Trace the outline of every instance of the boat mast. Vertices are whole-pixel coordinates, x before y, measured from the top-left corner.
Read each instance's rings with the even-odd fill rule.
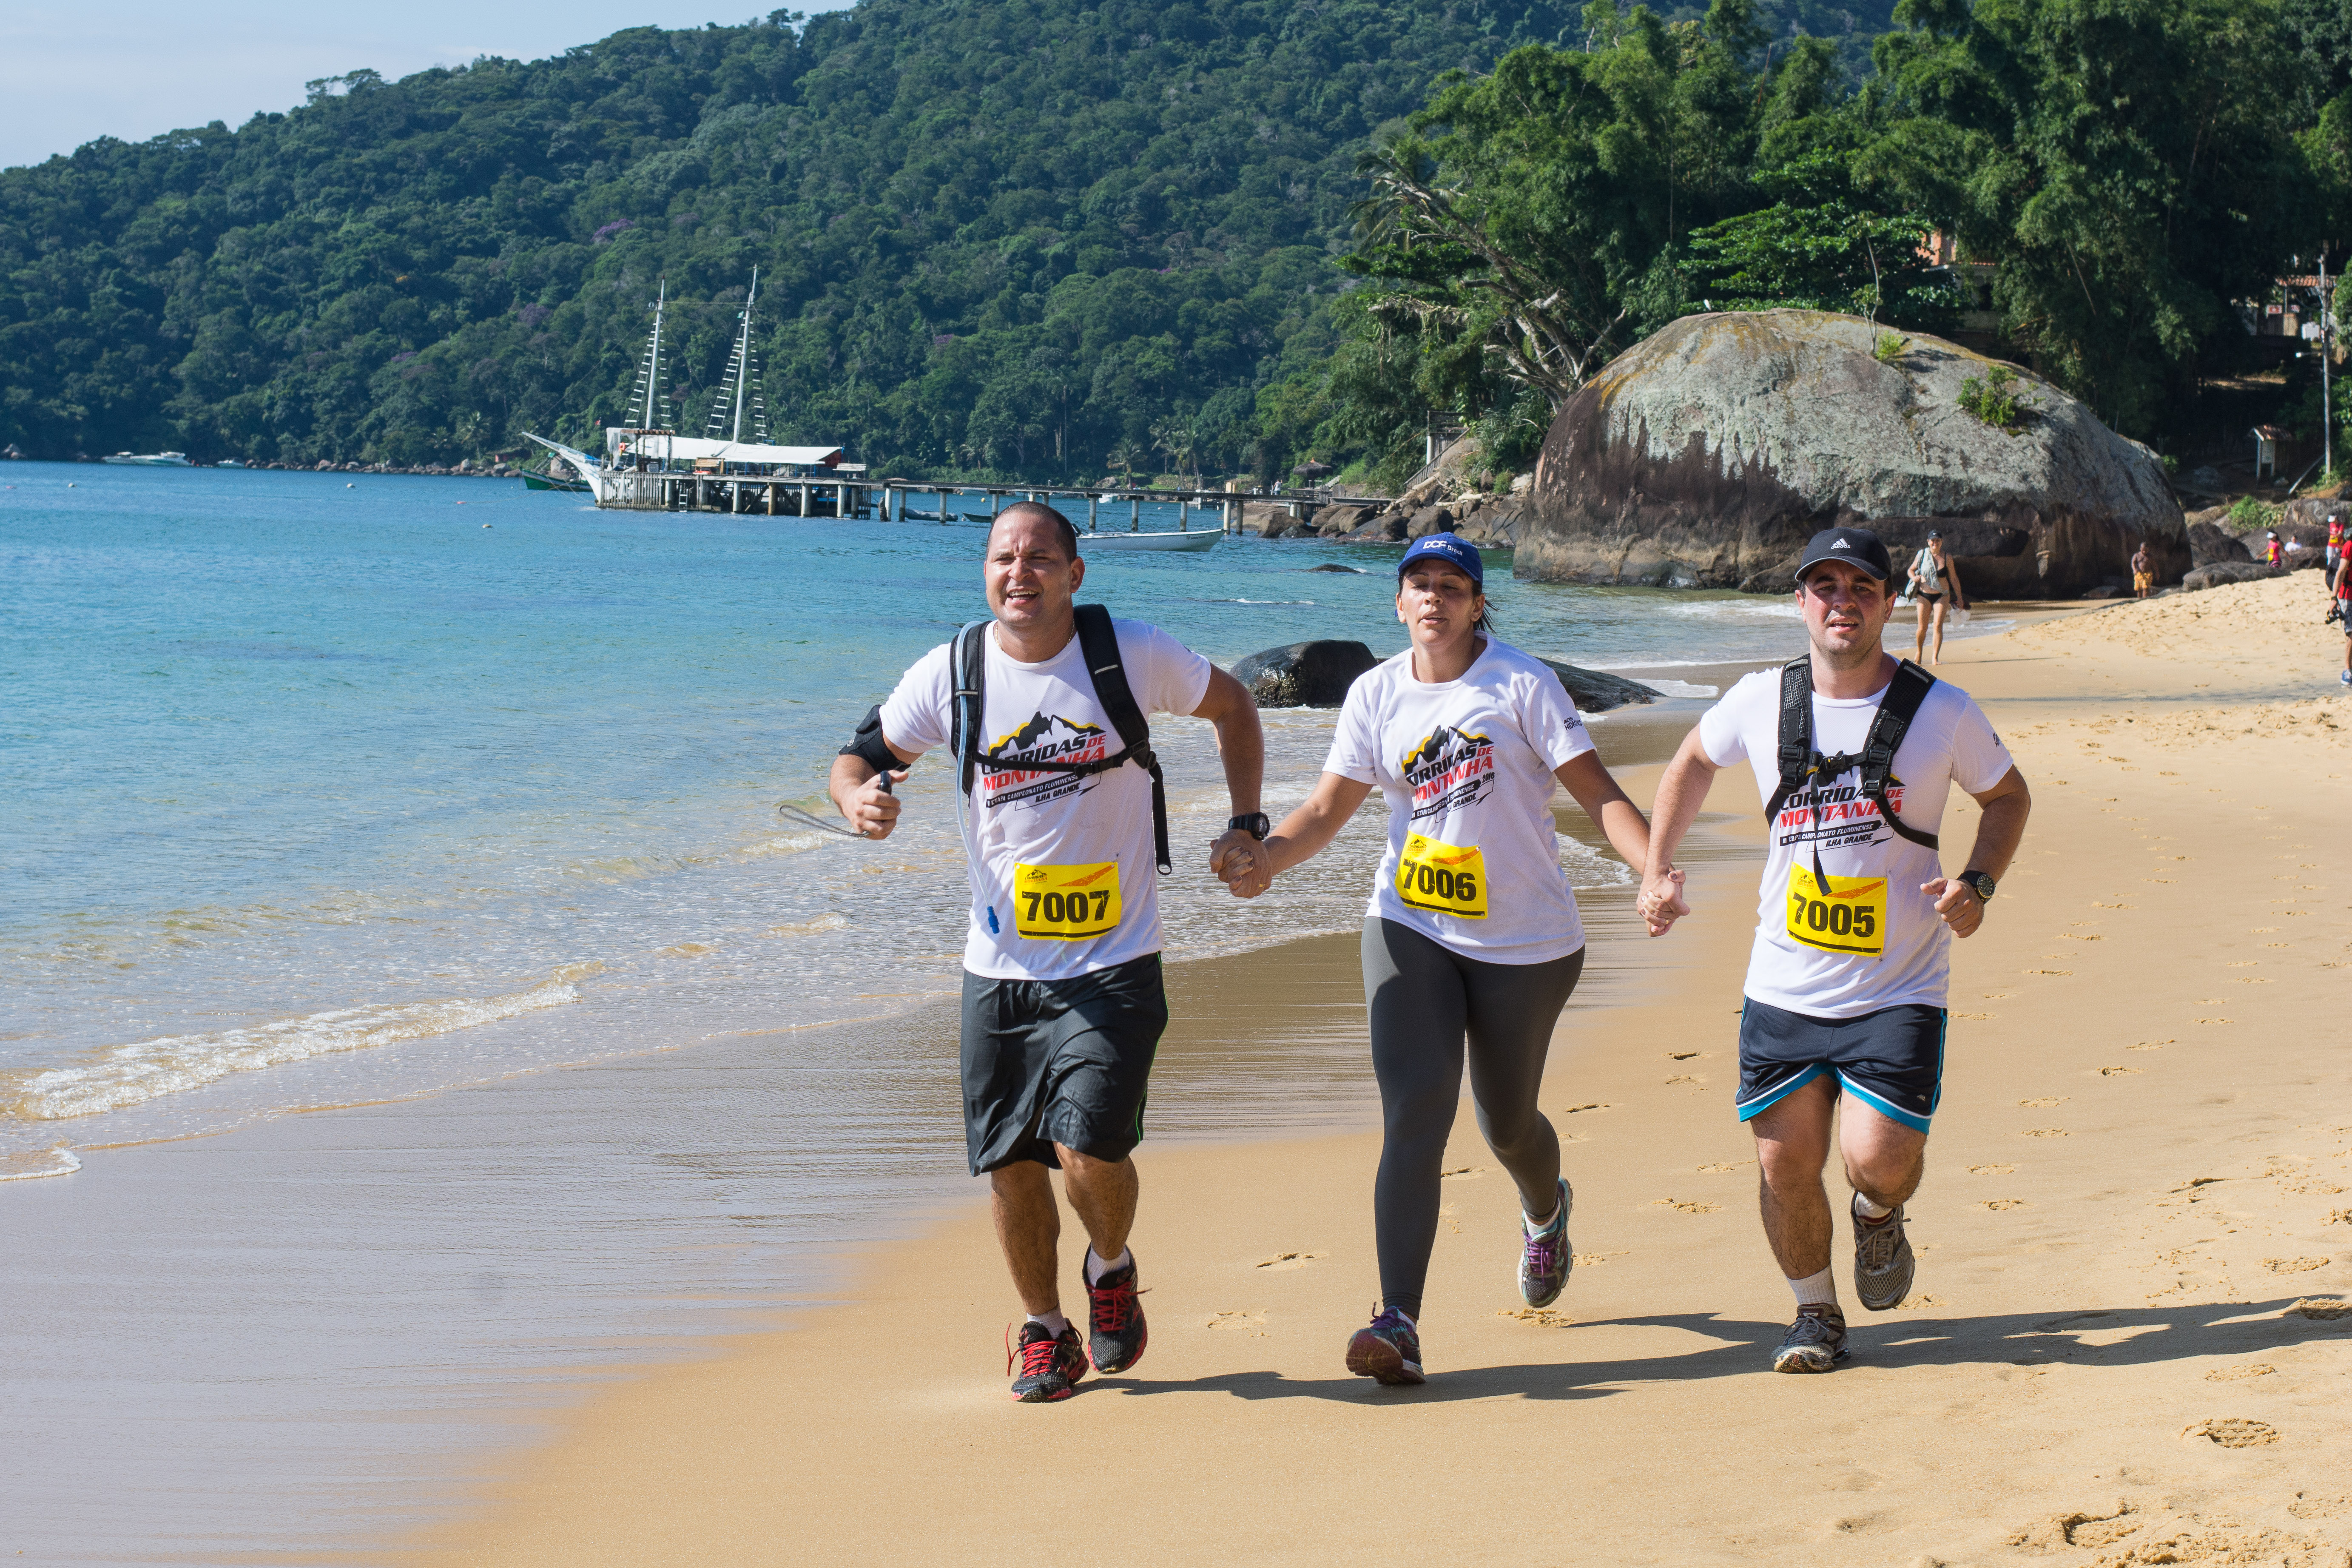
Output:
[[[758,271],[755,267],[730,367],[729,405],[713,407],[707,433],[714,438],[726,429],[730,442],[740,443],[743,436],[743,420],[747,403],[751,407],[754,441],[764,442],[768,437],[763,401],[758,383],[755,353],[751,342],[752,319],[756,301]]]
[[[666,296],[665,278],[660,283],[646,362],[641,373],[640,384],[644,396],[639,422],[639,428],[667,427],[668,421],[656,416],[666,414],[666,398],[659,394],[659,362]]]

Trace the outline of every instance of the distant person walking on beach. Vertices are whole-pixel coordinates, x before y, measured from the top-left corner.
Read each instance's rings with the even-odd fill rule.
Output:
[[[2352,549],[2347,549],[2340,559],[2333,575],[2332,588],[2337,619],[2341,621],[2346,637],[2345,668],[2339,678],[2341,684],[2352,685]]]
[[[1891,567],[1883,542],[1865,529],[1830,529],[1812,538],[1796,573],[1809,657],[1739,680],[1687,736],[1659,785],[1644,898],[1679,914],[1670,859],[1719,770],[1748,763],[1767,811],[1768,850],[1738,1036],[1741,1082],[1736,1110],[1758,1140],[1763,1228],[1799,1309],[1772,1361],[1777,1372],[1825,1372],[1847,1357],[1847,1332],[1831,1268],[1832,1218],[1822,1180],[1834,1110],[1852,1202],[1857,1296],[1873,1311],[1896,1307],[1911,1288],[1916,1260],[1905,1233],[1905,1205],[1917,1187],[1941,1084],[1950,939],[1973,933],[2021,837],[2031,804],[2026,784],[1985,716],[1965,692],[1884,651]],[[1983,806],[1976,840],[1958,878],[1941,874],[1937,830],[1953,784]]]
[[[2154,586],[2152,561],[2147,550],[2147,541],[2142,540],[2130,561],[2135,595],[2139,599],[2146,599]]]
[[[953,746],[971,896],[962,993],[961,1063],[970,1169],[991,1176],[996,1231],[1027,1317],[1013,1352],[1013,1397],[1030,1403],[1066,1399],[1089,1365],[1108,1374],[1135,1365],[1148,1342],[1135,1260],[1127,1245],[1139,1186],[1129,1152],[1140,1142],[1148,1078],[1166,1017],[1156,884],[1169,859],[1160,771],[1144,728],[1145,712],[1188,713],[1213,721],[1235,816],[1211,849],[1213,873],[1238,845],[1255,845],[1267,830],[1259,805],[1264,744],[1254,699],[1235,679],[1160,629],[1073,603],[1085,574],[1071,524],[1052,508],[1028,501],[1008,509],[992,527],[982,576],[991,616],[919,659],[835,763],[829,789],[838,809],[861,836],[887,838],[901,810],[889,787],[927,750]],[[1061,1311],[1053,1167],[1091,1240],[1082,1270],[1090,1302],[1087,1344]]]
[[[1916,597],[1918,626],[1915,641],[1915,658],[1939,666],[1948,609],[1968,607],[1956,568],[1948,556],[1939,530],[1929,531],[1925,545],[1916,552],[1909,569],[1908,591]],[[1927,647],[1932,623],[1934,647],[1931,656]]]
[[[1548,803],[1562,784],[1632,866],[1648,863],[1648,825],[1600,762],[1575,705],[1552,669],[1494,636],[1487,620],[1480,552],[1454,534],[1435,532],[1412,543],[1400,563],[1396,611],[1412,644],[1350,686],[1318,785],[1264,844],[1228,861],[1224,879],[1244,899],[1326,847],[1377,784],[1390,804],[1389,841],[1363,930],[1361,948],[1372,1061],[1383,1104],[1384,1142],[1373,1196],[1381,1307],[1345,1352],[1349,1371],[1393,1385],[1425,1381],[1418,1326],[1441,1203],[1441,1163],[1459,1103],[1465,1053],[1479,1129],[1516,1184],[1522,1211],[1517,1279],[1524,1301],[1540,1309],[1559,1299],[1573,1263],[1568,1230],[1573,1192],[1562,1177],[1559,1140],[1537,1104],[1551,1035],[1583,966],[1584,936]]]
[[[2343,513],[2330,513],[2327,524],[2325,567],[2332,578],[2344,552],[2346,525]]]
[[[2273,531],[2266,533],[2264,563],[2273,568],[2284,564],[2284,553],[2279,535]]]

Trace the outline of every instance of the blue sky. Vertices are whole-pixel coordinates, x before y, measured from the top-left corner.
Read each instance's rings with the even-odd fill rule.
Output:
[[[289,109],[304,101],[306,81],[365,67],[392,78],[488,54],[534,59],[633,26],[695,26],[712,20],[736,22],[777,7],[712,0],[409,0],[363,6],[322,0],[217,0],[201,6],[152,0],[117,0],[88,9],[47,0],[14,0],[0,9],[0,166],[36,163],[105,134],[133,141],[218,119],[235,127],[257,111]],[[845,0],[800,0],[787,8],[811,13],[845,8]]]

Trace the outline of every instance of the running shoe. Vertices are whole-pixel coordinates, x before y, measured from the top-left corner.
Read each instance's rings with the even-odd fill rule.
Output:
[[[1088,1363],[1075,1325],[1066,1326],[1057,1337],[1038,1322],[1024,1322],[1016,1344],[1008,1344],[1008,1373],[1015,1373],[1010,1389],[1015,1401],[1024,1403],[1055,1402],[1071,1396]]]
[[[1772,1369],[1778,1373],[1826,1373],[1849,1358],[1846,1329],[1842,1310],[1833,1304],[1804,1304],[1772,1358]]]
[[[1148,1343],[1148,1328],[1137,1289],[1138,1268],[1131,1256],[1128,1265],[1108,1272],[1087,1288],[1090,1298],[1088,1352],[1095,1371],[1107,1374],[1124,1372],[1139,1362]]]
[[[1547,1308],[1559,1298],[1574,1264],[1567,1228],[1573,1191],[1564,1179],[1559,1183],[1559,1205],[1554,1220],[1540,1231],[1528,1231],[1523,1217],[1524,1247],[1518,1271],[1518,1283],[1524,1300],[1532,1308]]]
[[[1905,1210],[1899,1204],[1885,1220],[1874,1224],[1864,1219],[1857,1209],[1850,1207],[1856,1244],[1854,1282],[1859,1300],[1869,1310],[1883,1311],[1896,1307],[1905,1299],[1915,1279],[1916,1259],[1905,1233]]]
[[[1398,1310],[1391,1309],[1382,1310],[1367,1328],[1356,1331],[1347,1348],[1346,1363],[1350,1373],[1371,1377],[1384,1385],[1412,1385],[1425,1383],[1416,1328]]]

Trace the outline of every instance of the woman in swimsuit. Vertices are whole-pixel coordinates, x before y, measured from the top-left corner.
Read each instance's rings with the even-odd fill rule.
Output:
[[[1957,568],[1946,552],[1940,531],[1930,531],[1925,546],[1916,553],[1909,570],[1909,586],[1917,605],[1917,628],[1915,642],[1915,661],[1939,666],[1947,616],[1947,593],[1956,608],[1968,608]],[[1934,656],[1929,658],[1927,649],[1931,623],[1934,635]]]

